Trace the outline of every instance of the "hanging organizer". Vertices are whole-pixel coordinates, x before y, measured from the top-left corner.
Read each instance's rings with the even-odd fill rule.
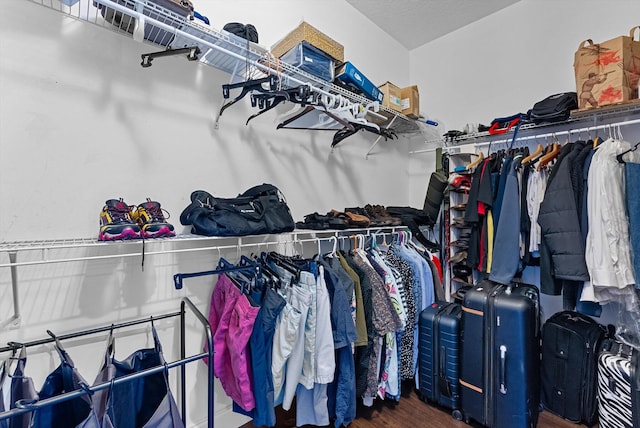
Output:
[[[182,298],[180,310],[176,312],[124,322],[58,336],[57,340],[64,340],[102,333],[117,329],[138,325],[169,318],[180,317],[180,359],[169,363],[132,374],[123,376],[111,381],[88,387],[89,391],[94,392],[108,388],[112,385],[115,385],[128,382],[173,368],[180,367],[180,407],[182,420],[186,425],[186,364],[206,358],[213,362],[213,336],[207,319],[188,298]],[[190,356],[186,356],[185,324],[187,311],[192,313],[204,328],[208,351]],[[49,406],[81,396],[88,393],[83,388],[75,391],[62,394],[58,396],[13,409],[0,413],[0,421],[6,420],[11,417],[30,412],[43,407]],[[213,364],[208,364],[207,369],[207,428],[214,428],[214,383]],[[23,346],[30,347],[55,342],[54,338],[50,337],[45,339],[22,343],[11,343],[7,346],[0,348],[0,353],[19,349]]]

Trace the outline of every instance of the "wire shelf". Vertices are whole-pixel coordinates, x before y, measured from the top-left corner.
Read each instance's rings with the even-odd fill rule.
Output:
[[[291,65],[274,58],[266,48],[223,30],[217,30],[191,17],[191,13],[180,14],[181,10],[172,11],[159,6],[150,0],[28,0],[62,13],[72,18],[90,23],[156,47],[171,48],[198,47],[201,53],[196,61],[218,69],[231,75],[233,82],[275,74],[279,76],[284,87],[292,87],[302,84],[308,84],[321,93],[341,94],[352,102],[364,105],[370,104],[371,100],[305,72]],[[370,113],[369,116],[382,121],[381,126],[389,122],[389,117],[397,117],[392,128],[398,133],[418,132],[419,128],[415,121],[400,113],[384,106],[378,107],[382,114]]]

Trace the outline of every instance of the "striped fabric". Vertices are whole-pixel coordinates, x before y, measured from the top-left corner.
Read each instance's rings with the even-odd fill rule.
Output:
[[[615,343],[610,351],[603,351],[598,360],[598,384],[597,388],[598,400],[599,428],[633,428],[632,417],[631,384],[631,364],[630,351],[622,352],[623,344]]]

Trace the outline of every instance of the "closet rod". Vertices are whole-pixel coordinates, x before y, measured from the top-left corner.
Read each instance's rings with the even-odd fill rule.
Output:
[[[60,340],[65,340],[108,331],[119,328],[132,326],[151,322],[151,318],[154,321],[180,316],[182,313],[178,311],[172,313],[135,320],[92,329],[85,330],[78,332],[56,336]],[[22,346],[29,347],[50,343],[55,341],[55,339],[51,337],[24,343],[16,342],[9,342],[8,346],[0,348],[0,352],[5,352],[21,348]]]
[[[516,141],[551,137],[561,135],[570,135],[574,133],[588,132],[601,129],[606,129],[611,127],[624,126],[636,124],[640,124],[640,119],[631,120],[625,121],[582,128],[565,130],[543,134],[537,135],[532,135],[524,137],[517,137]],[[510,137],[509,139],[504,139],[492,141],[487,141],[476,143],[461,144],[456,146],[443,147],[443,150],[447,150],[457,148],[464,145],[474,145],[474,147],[478,147],[493,144],[499,144],[512,141]],[[439,148],[435,148],[431,149],[427,149],[411,151],[408,154],[416,154],[423,153],[434,152]]]
[[[635,119],[626,121],[608,124],[603,124],[595,126],[575,129],[571,129],[538,135],[532,135],[515,139],[517,141],[552,137],[560,135],[567,135],[569,136],[574,133],[588,132],[596,130],[611,128],[620,126],[624,126],[636,124],[640,124],[640,119]],[[474,143],[474,147],[486,146],[484,145],[505,143],[511,141],[511,139],[502,139],[502,140],[479,142],[481,143]]]

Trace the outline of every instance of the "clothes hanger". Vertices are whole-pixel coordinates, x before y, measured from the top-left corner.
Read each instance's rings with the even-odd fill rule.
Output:
[[[634,145],[634,146],[627,150],[617,155],[616,154],[616,159],[619,163],[624,164],[625,162],[623,158],[624,155],[628,153],[636,150],[640,144],[640,142],[639,142]]]
[[[543,148],[542,144],[538,143],[536,150],[528,156],[523,159],[522,158],[521,165],[522,165],[527,163],[533,160],[543,153],[544,148]]]
[[[482,151],[481,150],[478,154],[477,158],[466,166],[466,170],[470,170],[474,168],[481,163],[484,159],[484,155]]]
[[[540,158],[537,169],[537,171],[539,171],[549,163],[556,158],[561,151],[561,147],[559,143],[554,142],[551,151]]]
[[[220,110],[219,115],[220,117],[227,108],[236,103],[253,91],[263,92],[268,91],[274,91],[277,87],[278,79],[276,75],[270,75],[266,77],[258,79],[251,79],[241,82],[233,84],[222,84],[223,97],[227,100],[230,96],[230,89],[242,88],[241,93],[231,101],[223,105]],[[269,88],[267,89],[262,85],[268,83]]]
[[[333,148],[342,141],[347,138],[355,134],[361,130],[365,130],[381,136],[387,141],[390,139],[397,139],[397,134],[394,129],[386,128],[381,128],[377,125],[372,123],[370,124],[365,124],[356,123],[351,124],[352,130],[347,128],[337,131],[333,138],[331,145],[331,148]]]
[[[326,107],[320,100],[317,104],[310,104],[303,108],[303,110],[288,118],[276,126],[276,129],[286,128],[295,129],[308,129],[325,130],[344,129],[355,130],[352,124],[344,118],[337,115]],[[314,122],[314,127],[302,127],[288,126],[309,113],[319,111],[318,116],[319,120],[317,126]],[[336,121],[341,128],[336,127]],[[327,119],[323,121],[323,114]]]
[[[312,90],[310,86],[305,84],[297,87],[283,90],[265,92],[263,93],[251,93],[251,102],[253,107],[257,106],[261,109],[258,113],[254,114],[247,119],[246,125],[254,118],[274,108],[278,105],[287,101],[299,104],[304,107],[310,104],[315,103],[318,97],[318,94]]]

